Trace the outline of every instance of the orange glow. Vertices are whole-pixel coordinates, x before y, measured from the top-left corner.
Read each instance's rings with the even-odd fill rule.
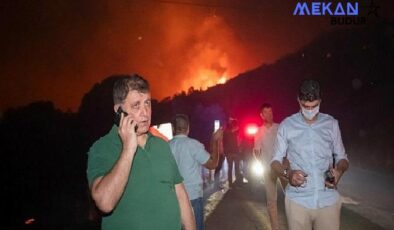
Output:
[[[196,72],[196,74],[189,79],[185,79],[183,82],[183,89],[186,89],[192,86],[195,88],[205,90],[209,87],[215,86],[215,85],[219,84],[223,84],[227,81],[227,77],[218,75],[220,74],[215,70],[207,68],[201,67]]]
[[[220,78],[217,83],[220,84],[225,84],[227,80],[226,77],[225,78],[224,76]]]
[[[55,10],[32,10],[27,7],[17,8],[18,4],[8,7],[6,32],[2,37],[3,45],[0,88],[4,100],[0,100],[0,114],[10,107],[22,106],[33,101],[50,100],[60,109],[76,111],[84,95],[96,85],[110,75],[120,73],[138,73],[146,78],[152,85],[152,98],[160,100],[190,88],[203,89],[226,82],[240,74],[258,67],[262,64],[274,63],[277,59],[304,46],[322,32],[332,28],[325,20],[297,20],[287,11],[294,5],[289,1],[271,1],[267,6],[261,0],[254,10],[251,4],[240,1],[219,1],[209,7],[202,7],[206,1],[137,1],[113,1],[104,8],[99,4],[80,4],[81,9],[77,11],[68,4],[62,4]],[[52,1],[41,1],[40,9],[51,9],[53,5]],[[21,32],[31,39],[20,39]],[[81,19],[79,13],[90,12]],[[287,36],[295,32],[304,36]],[[41,28],[46,28],[45,33],[37,33]],[[47,20],[31,20],[31,18],[44,18]]]
[[[254,66],[250,60],[246,49],[234,34],[232,28],[228,25],[224,19],[218,16],[205,17],[202,22],[196,25],[194,32],[187,31],[188,41],[194,41],[188,44],[189,48],[186,52],[185,56],[177,66],[178,72],[174,74],[183,80],[181,85],[174,85],[175,91],[187,91],[191,87],[198,89],[205,90],[218,84],[225,84],[230,79],[234,77],[249,65]],[[180,21],[176,20],[177,28],[189,28],[186,26],[179,26]],[[172,38],[174,35],[168,36]],[[238,57],[237,59],[232,57]]]
[[[0,100],[0,111],[7,107],[19,105],[34,100],[50,100],[63,109],[77,109],[82,98],[94,85],[110,75],[118,73],[139,73],[151,83],[152,97],[159,100],[183,91],[187,92],[189,88],[200,89],[204,90],[217,84],[222,84],[242,72],[260,65],[262,58],[256,55],[263,52],[255,52],[237,31],[237,27],[232,24],[221,14],[212,14],[197,7],[169,4],[159,4],[151,2],[142,4],[121,4],[114,3],[109,5],[105,17],[97,16],[98,23],[93,26],[82,21],[77,24],[69,24],[64,28],[74,28],[79,37],[86,37],[85,33],[89,34],[93,39],[74,40],[74,34],[67,31],[54,31],[51,36],[57,38],[63,38],[59,41],[54,41],[39,49],[43,45],[26,43],[17,50],[25,50],[30,55],[17,55],[10,47],[10,53],[15,53],[13,59],[5,58],[7,65],[0,81],[0,91],[7,95],[13,95],[4,100]],[[64,48],[70,55],[61,55],[57,52],[58,46],[61,41],[67,41]],[[23,77],[27,71],[31,78],[25,79],[26,83],[22,84],[14,80]],[[35,38],[41,33],[31,34],[35,41],[48,40]],[[20,69],[20,63],[29,63]],[[79,79],[77,84],[70,76]],[[65,24],[75,20],[64,20]]]

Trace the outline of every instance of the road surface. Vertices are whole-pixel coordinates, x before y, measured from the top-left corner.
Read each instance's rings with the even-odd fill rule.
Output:
[[[338,189],[342,195],[343,202],[341,217],[341,230],[351,230],[355,229],[366,230],[374,229],[378,230],[385,229],[394,229],[394,219],[393,213],[394,205],[393,198],[394,190],[390,182],[393,181],[391,176],[387,176],[354,167],[352,167],[343,177]],[[261,230],[270,229],[268,214],[266,208],[265,190],[263,184],[251,186],[250,184],[244,184],[235,188],[229,189],[226,185],[224,189],[219,189],[211,183],[207,183],[204,192],[206,223],[206,230],[230,230],[234,229],[251,230]],[[287,229],[287,225],[284,210],[284,197],[278,186],[278,197],[279,219],[281,225],[281,229]]]

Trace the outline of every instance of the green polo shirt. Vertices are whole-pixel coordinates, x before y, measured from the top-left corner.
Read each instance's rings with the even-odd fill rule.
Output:
[[[181,229],[180,210],[175,190],[175,185],[181,183],[183,180],[179,172],[168,143],[148,133],[148,138],[144,148],[138,147],[132,165],[131,172],[124,192],[120,200],[114,210],[109,214],[103,217],[102,222],[102,230],[123,230],[177,230]],[[122,149],[122,144],[118,132],[117,126],[113,126],[109,133],[95,142],[88,152],[88,161],[87,174],[89,185],[91,185],[95,179],[108,173],[117,161]]]

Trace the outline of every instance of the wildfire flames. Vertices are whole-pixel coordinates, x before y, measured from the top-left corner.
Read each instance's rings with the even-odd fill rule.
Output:
[[[248,56],[246,50],[236,38],[230,26],[228,26],[222,18],[218,16],[209,16],[196,28],[192,34],[189,34],[187,40],[191,40],[195,42],[187,45],[193,47],[187,51],[186,58],[182,61],[185,66],[183,69],[180,69],[180,75],[183,76],[181,86],[175,91],[186,91],[191,87],[204,90],[217,84],[222,84],[226,83],[228,79],[235,76],[252,65],[248,61]],[[233,57],[239,57],[236,59]]]

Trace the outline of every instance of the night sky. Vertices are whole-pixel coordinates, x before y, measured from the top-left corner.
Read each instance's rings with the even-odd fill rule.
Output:
[[[166,1],[144,0],[113,0],[109,1],[99,0],[80,1],[48,0],[33,1],[3,0],[0,4],[0,42],[1,46],[0,63],[0,112],[12,107],[22,106],[37,100],[51,100],[59,109],[77,111],[84,94],[90,90],[93,86],[111,74],[122,73],[138,73],[146,77],[151,83],[153,97],[159,100],[191,87],[204,89],[265,63],[272,63],[281,57],[297,50],[324,32],[345,27],[330,25],[330,17],[296,17],[292,15],[297,0],[247,0],[243,1],[229,0],[182,0]],[[394,12],[391,0],[374,0],[380,6],[379,17],[389,17]],[[371,1],[358,1],[364,5]]]

